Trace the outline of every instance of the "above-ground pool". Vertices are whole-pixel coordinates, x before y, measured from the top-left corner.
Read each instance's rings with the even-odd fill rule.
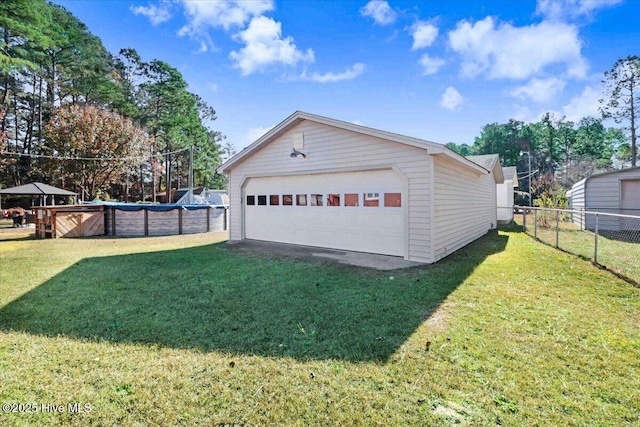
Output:
[[[105,210],[105,234],[113,236],[151,236],[216,232],[226,231],[228,223],[228,205],[189,205],[167,204],[137,204],[102,202]]]

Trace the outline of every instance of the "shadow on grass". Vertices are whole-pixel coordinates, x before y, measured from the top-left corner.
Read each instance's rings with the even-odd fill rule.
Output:
[[[31,240],[35,240],[36,238],[35,231],[31,230],[32,231],[24,231],[21,229],[0,229],[0,242],[20,241]]]
[[[595,261],[594,254],[595,245],[593,231],[587,230],[561,228],[558,237],[558,246],[556,246],[556,232],[555,227],[538,227],[537,235],[530,231],[528,235],[537,242],[554,249],[579,258],[590,263],[601,270],[605,270],[635,287],[640,287],[640,278],[637,268],[633,268],[637,263],[633,255],[637,252],[640,246],[633,246],[639,241],[634,239],[625,240],[624,236],[626,232],[600,232],[598,262]],[[613,246],[621,246],[619,251],[607,254],[605,248]],[[623,252],[628,259],[623,259],[622,254]]]
[[[308,263],[285,258],[234,252],[219,244],[169,251],[83,259],[48,281],[0,309],[0,330],[123,343],[138,343],[158,346],[299,359],[336,359],[354,361],[386,361],[487,256],[504,250],[508,237],[492,232],[436,264],[392,273],[326,263]]]
[[[640,230],[611,231],[605,230],[600,230],[599,234],[607,239],[621,242],[628,243],[636,244],[640,243]]]
[[[524,229],[522,224],[518,224],[517,222],[513,221],[509,222],[511,223],[503,224],[499,224],[498,226],[498,230],[509,232],[524,232]]]

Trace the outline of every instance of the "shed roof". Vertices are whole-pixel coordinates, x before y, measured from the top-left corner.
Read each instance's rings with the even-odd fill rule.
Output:
[[[500,164],[499,154],[488,154],[484,155],[467,156],[466,158],[475,163],[479,165],[485,169],[489,171],[493,171],[496,183],[503,183],[504,181],[503,169]]]
[[[591,175],[573,184],[570,190],[567,191],[567,196],[572,198],[573,193],[577,188],[584,187],[590,179],[605,176],[629,172],[634,171],[640,171],[640,166],[629,168],[605,172]]]
[[[53,195],[72,196],[76,196],[77,194],[73,192],[55,187],[45,184],[37,182],[27,184],[0,190],[0,194],[29,195]]]
[[[441,144],[355,124],[325,117],[300,111],[296,111],[257,140],[217,168],[218,173],[228,173],[238,164],[301,122],[306,120],[378,138],[418,148],[428,150],[430,154],[446,156],[456,161],[463,167],[470,169],[479,174],[486,174],[491,171],[457,153]]]
[[[585,178],[587,181],[593,178],[598,177],[609,175],[622,173],[626,173],[632,171],[640,171],[640,166],[637,166],[637,167],[615,170],[591,175]]]

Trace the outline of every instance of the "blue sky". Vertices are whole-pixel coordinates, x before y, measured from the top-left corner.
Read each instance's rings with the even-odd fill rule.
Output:
[[[576,121],[587,115],[597,116],[598,99],[602,97],[603,72],[610,69],[616,60],[635,53],[640,41],[640,0],[539,0],[483,1],[461,0],[405,1],[298,1],[110,0],[55,0],[84,22],[113,54],[126,47],[135,48],[144,60],[162,59],[181,71],[191,89],[216,109],[218,119],[210,125],[240,150],[295,111],[299,110],[436,142],[472,143],[485,123],[504,123],[510,118],[536,122],[547,110]]]

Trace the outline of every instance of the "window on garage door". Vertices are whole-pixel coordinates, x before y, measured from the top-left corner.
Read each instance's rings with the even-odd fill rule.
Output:
[[[401,207],[401,193],[385,193],[384,196],[384,206],[387,207]]]
[[[327,195],[327,206],[340,206],[340,194],[338,193],[332,193]]]
[[[359,206],[359,195],[356,193],[345,193],[344,197],[345,201],[345,206],[348,207],[355,207]]]
[[[379,206],[379,193],[364,193],[364,196],[363,194],[364,199],[363,206],[368,207],[375,207]]]

